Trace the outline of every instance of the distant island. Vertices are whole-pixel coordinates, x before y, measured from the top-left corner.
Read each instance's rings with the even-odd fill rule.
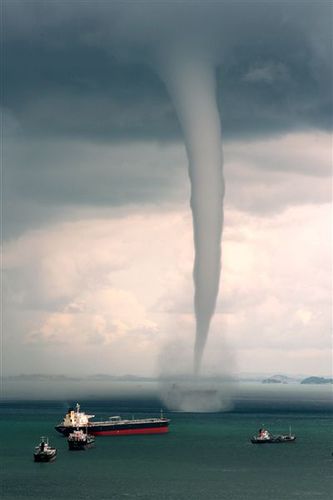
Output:
[[[293,378],[283,375],[273,375],[273,376],[266,378],[262,380],[262,383],[267,384],[284,384],[293,383],[297,382],[297,380]]]
[[[332,384],[333,380],[332,378],[316,376],[311,376],[304,378],[294,378],[284,375],[275,375],[262,379],[262,384],[287,384],[291,383],[310,384]]]
[[[281,380],[271,377],[266,379],[265,379],[261,382],[264,384],[275,384],[288,383],[286,382],[282,382]]]
[[[313,376],[305,378],[301,382],[301,384],[331,384],[333,383],[333,379],[332,378],[328,378]]]

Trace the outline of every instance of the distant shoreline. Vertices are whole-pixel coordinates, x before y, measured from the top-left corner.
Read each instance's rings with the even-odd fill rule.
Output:
[[[171,391],[179,391],[186,395],[187,391],[195,396],[196,390],[200,396],[209,398],[215,395],[231,403],[225,407],[225,411],[280,411],[323,410],[333,411],[332,384],[311,384],[291,383],[265,384],[261,382],[241,381],[223,381],[201,380],[196,382],[185,380],[178,381],[172,380],[149,381],[140,379],[134,381],[107,379],[102,380],[59,378],[28,378],[12,377],[2,381],[2,399],[3,405],[12,401],[59,401],[66,404],[90,400],[97,401],[124,402],[128,406],[138,400],[143,401],[154,401],[157,406],[167,408],[167,404],[162,403]]]

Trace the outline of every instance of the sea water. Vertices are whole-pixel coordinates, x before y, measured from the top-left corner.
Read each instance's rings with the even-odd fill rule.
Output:
[[[169,412],[165,413],[171,419],[170,432],[164,435],[97,437],[94,448],[85,451],[69,452],[66,439],[54,431],[54,427],[63,417],[69,402],[3,402],[0,406],[1,462],[1,499],[84,499],[199,500],[203,499],[240,500],[290,500],[294,499],[327,500],[332,499],[333,487],[333,468],[332,415],[326,411],[262,413],[258,410],[249,412],[207,413],[203,414]],[[81,401],[82,410],[102,418],[117,414],[130,418],[134,417],[141,418],[159,416],[160,408],[153,402],[132,400],[129,404],[125,402]],[[263,425],[274,433],[288,433],[290,424],[298,440],[294,443],[275,445],[252,445],[249,438]],[[58,449],[57,459],[52,463],[33,463],[33,449],[42,435],[48,436],[51,444]]]

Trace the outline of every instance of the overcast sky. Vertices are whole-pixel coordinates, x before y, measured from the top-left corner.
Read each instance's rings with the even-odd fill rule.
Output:
[[[225,219],[222,247],[222,275],[218,302],[205,354],[205,373],[246,372],[330,374],[332,358],[331,198],[332,150],[332,3],[325,1],[171,2],[28,1],[4,0],[3,117],[3,237],[4,255],[3,340],[6,374],[29,373],[85,374],[96,373],[154,375],[166,370],[187,370],[191,365],[194,337],[192,265],[194,255],[186,155],[181,131],[173,105],[159,74],[159,60],[165,50],[173,54],[185,49],[217,66],[218,99],[223,133],[224,171],[226,184]]]

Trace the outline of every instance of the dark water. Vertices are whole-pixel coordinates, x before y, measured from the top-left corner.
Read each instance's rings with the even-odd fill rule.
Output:
[[[107,437],[96,438],[95,448],[81,452],[68,452],[66,440],[53,430],[54,425],[62,418],[68,406],[59,402],[27,403],[7,403],[0,404],[1,432],[1,497],[5,499],[109,499],[190,500],[201,499],[252,500],[331,499],[333,491],[333,459],[332,420],[329,412],[303,413],[236,413],[202,414],[168,413],[171,420],[170,433],[166,435]],[[159,408],[148,402],[131,403],[131,409],[121,402],[109,404],[95,401],[82,403],[82,409],[105,417],[116,414],[127,416],[145,417],[159,414]],[[276,433],[288,431],[290,423],[297,438],[296,444],[256,446],[249,443],[249,437],[263,424]],[[32,452],[41,435],[49,436],[51,444],[58,448],[58,457],[54,463],[40,464],[33,462]]]

